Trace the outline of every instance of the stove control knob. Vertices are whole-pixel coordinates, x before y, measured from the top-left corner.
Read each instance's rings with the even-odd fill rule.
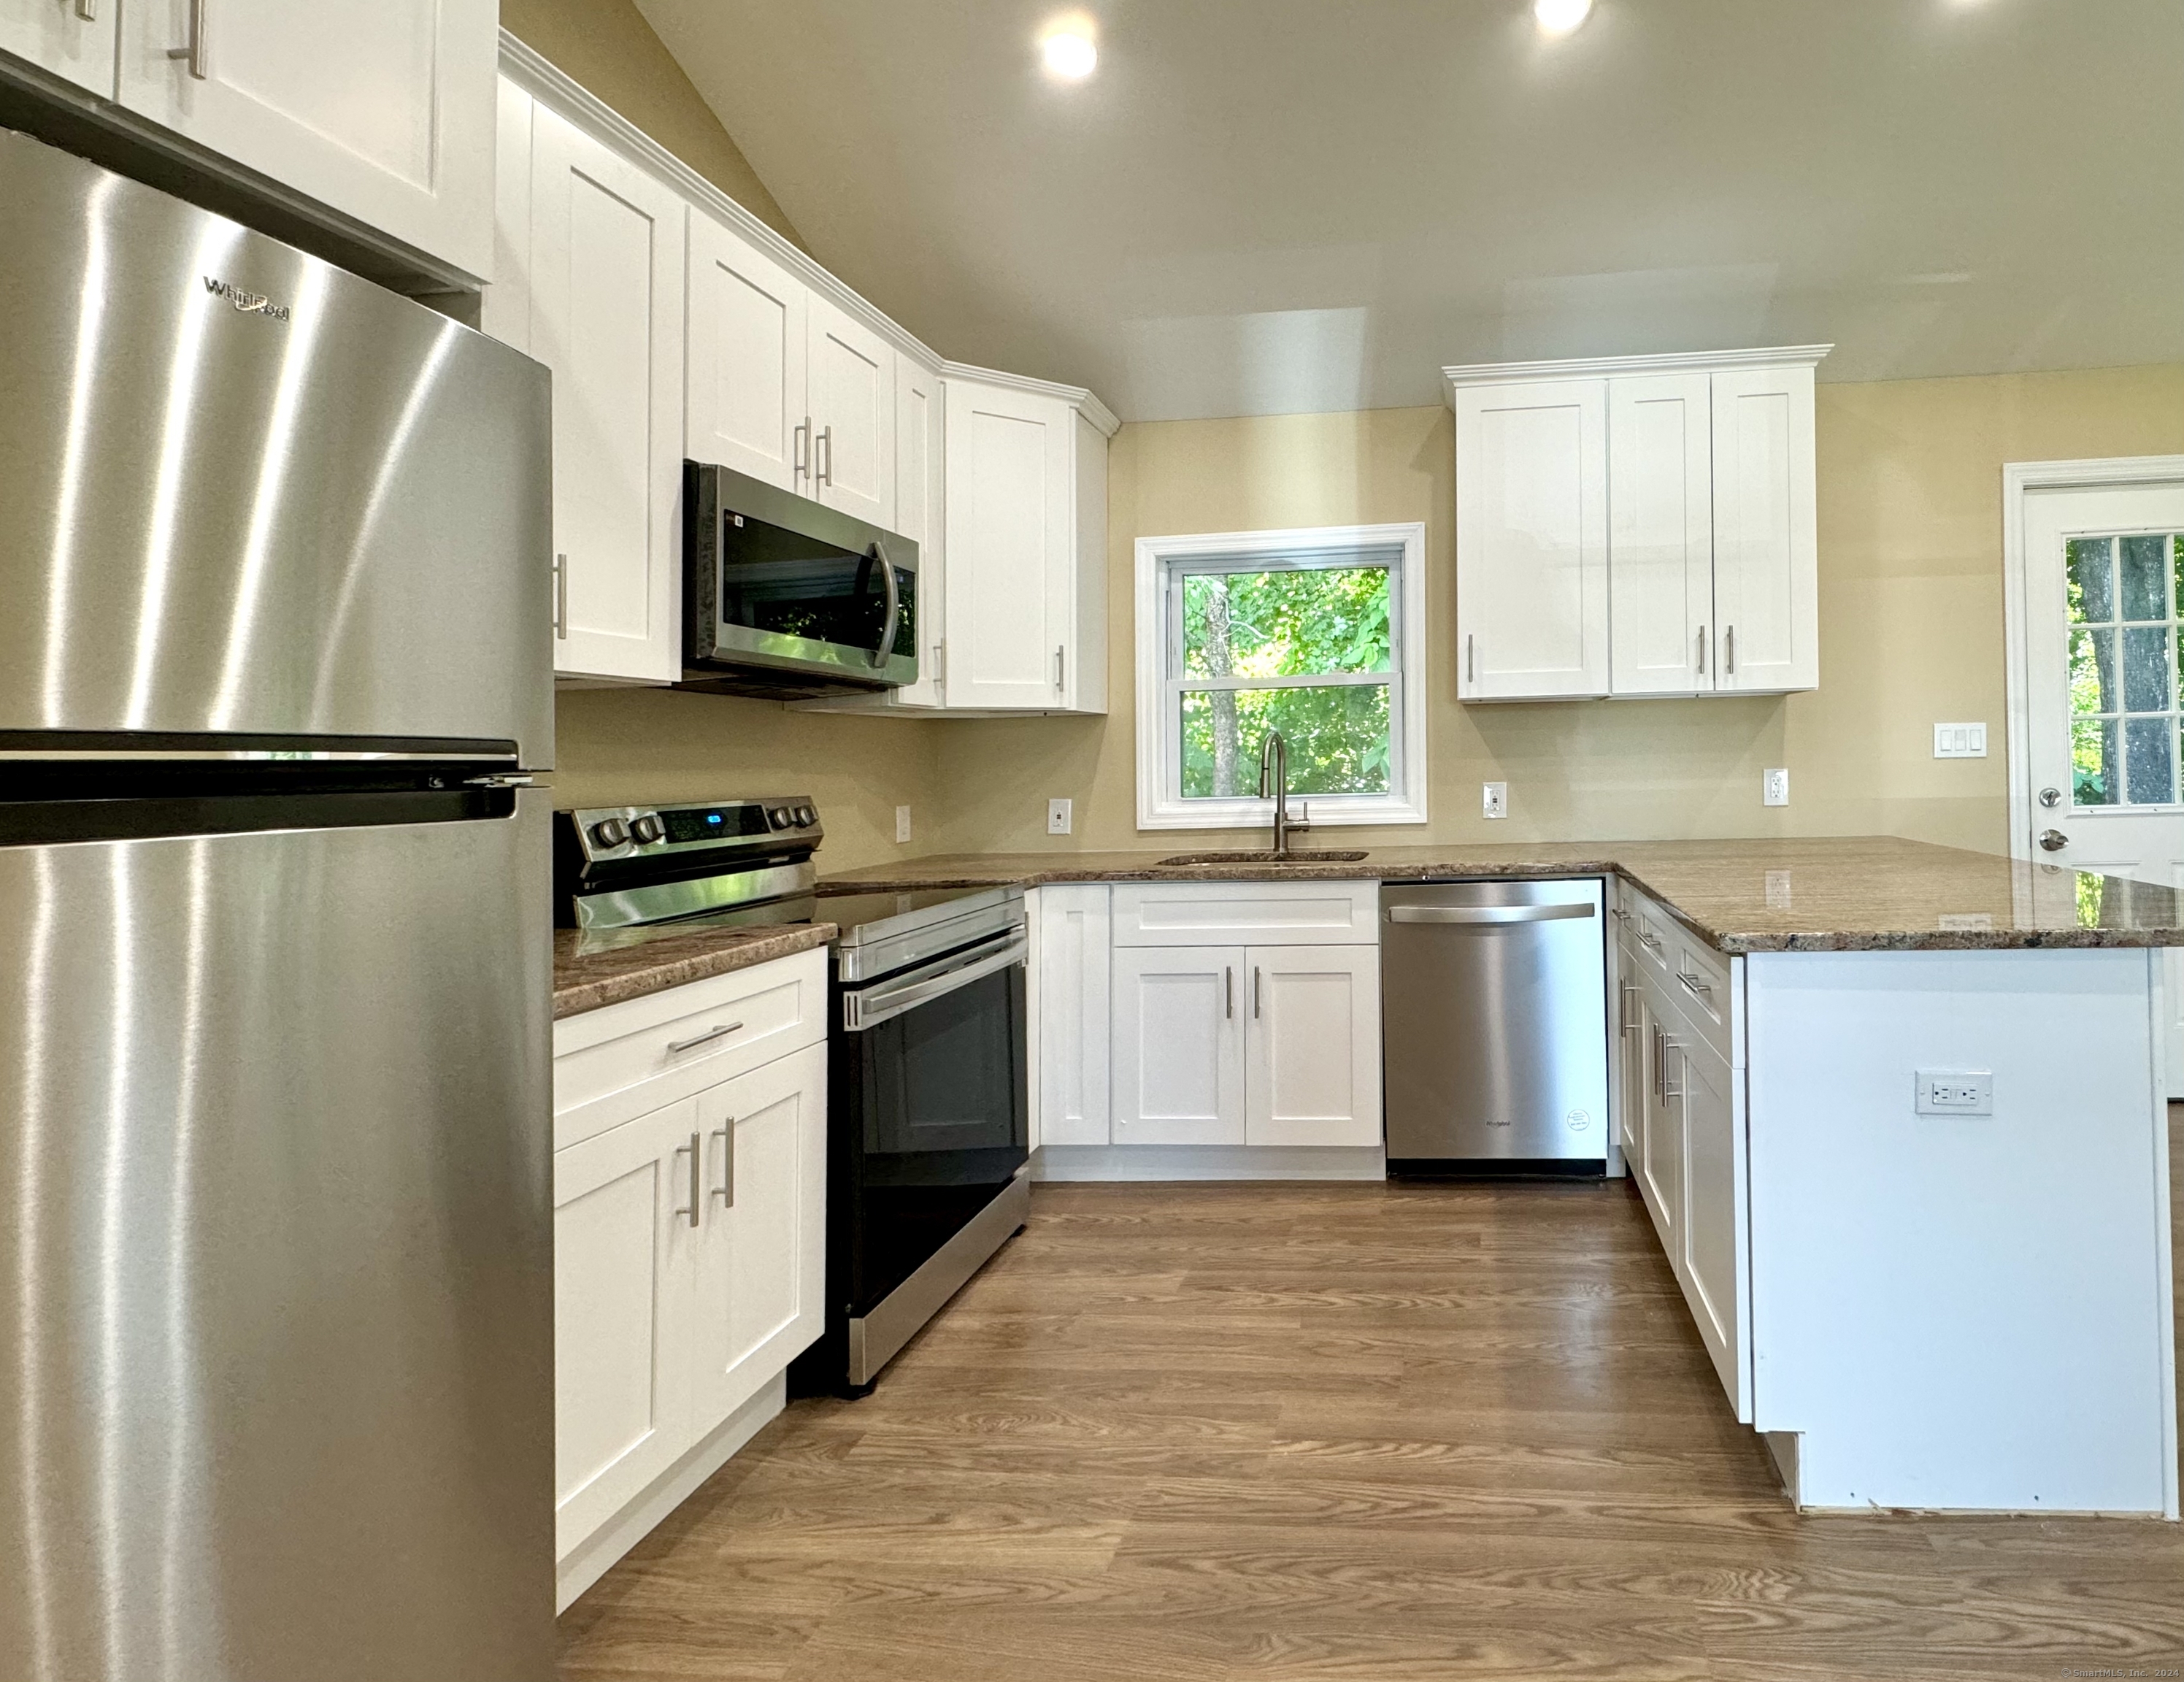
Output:
[[[665,827],[660,819],[655,814],[645,814],[633,820],[631,827],[632,835],[641,844],[649,844],[661,840],[665,834]]]
[[[784,807],[775,807],[769,811],[769,821],[774,828],[786,828],[793,826],[794,820],[790,809]]]
[[[808,805],[799,808],[796,815],[799,824],[804,827],[809,827],[816,822],[816,815],[815,810]]]
[[[628,829],[620,819],[608,818],[592,826],[588,833],[594,846],[602,849],[612,849],[623,845],[628,838]]]

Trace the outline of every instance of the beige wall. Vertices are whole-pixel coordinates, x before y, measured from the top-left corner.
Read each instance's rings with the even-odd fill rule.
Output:
[[[501,0],[500,19],[504,27],[799,247],[803,241],[704,99],[630,0]]]
[[[2003,461],[2184,452],[2184,366],[1820,387],[1818,403],[1822,686],[1789,698],[1461,706],[1455,700],[1451,420],[1441,408],[1125,426],[1111,450],[1111,713],[1105,720],[967,721],[939,727],[947,849],[1064,849],[1183,844],[1180,833],[1139,833],[1134,825],[1132,545],[1141,535],[1424,520],[1428,526],[1429,825],[1342,832],[1362,844],[1437,838],[1595,839],[1889,833],[1993,850],[2007,849],[2000,468]],[[1970,762],[1932,760],[1930,725],[1972,719],[1990,723],[1991,757]],[[1056,794],[1077,800],[1076,834],[1065,839],[1044,835],[1045,800]],[[1791,767],[1791,805],[1762,808],[1759,772],[1769,765]],[[1511,817],[1491,824],[1479,817],[1480,782],[1509,783]]]

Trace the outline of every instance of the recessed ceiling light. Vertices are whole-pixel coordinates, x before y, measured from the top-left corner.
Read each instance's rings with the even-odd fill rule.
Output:
[[[1535,0],[1534,11],[1540,27],[1548,33],[1557,35],[1568,34],[1584,24],[1591,11],[1593,0]]]
[[[1072,30],[1061,30],[1048,34],[1040,43],[1043,63],[1050,74],[1069,81],[1081,80],[1091,75],[1097,63],[1097,49],[1088,35]]]

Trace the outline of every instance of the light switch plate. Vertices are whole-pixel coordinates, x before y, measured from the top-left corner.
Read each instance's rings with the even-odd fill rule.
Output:
[[[1936,759],[1964,758],[1983,758],[1987,756],[1986,725],[1983,722],[1935,723],[1933,755]]]
[[[1914,1107],[1917,1115],[1992,1117],[1993,1111],[1992,1078],[1991,1071],[1975,1070],[1922,1069],[1917,1072]]]
[[[1046,827],[1049,835],[1067,835],[1072,833],[1073,802],[1070,798],[1056,798],[1049,799]]]
[[[911,807],[907,805],[900,805],[895,808],[895,839],[898,844],[907,843],[911,839]]]
[[[1483,783],[1483,815],[1485,819],[1492,820],[1505,819],[1507,815],[1507,786],[1506,782],[1490,782]]]
[[[1770,807],[1786,807],[1789,803],[1789,771],[1787,768],[1768,768],[1763,771],[1763,805]]]

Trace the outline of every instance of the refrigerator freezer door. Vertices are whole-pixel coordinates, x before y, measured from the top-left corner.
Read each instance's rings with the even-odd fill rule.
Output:
[[[20,135],[0,135],[0,732],[205,732],[514,741],[526,765],[550,763],[551,634],[549,376],[540,365],[426,309],[265,237]]]
[[[9,1563],[0,1573],[0,1674],[16,1682],[539,1682],[554,1673],[549,847],[542,795],[510,819],[0,849],[0,1491]]]

